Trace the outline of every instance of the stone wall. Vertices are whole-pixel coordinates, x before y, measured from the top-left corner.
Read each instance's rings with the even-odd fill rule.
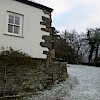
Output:
[[[51,84],[55,82],[55,81],[59,81],[57,82],[65,80],[67,76],[67,70],[66,63],[56,62],[54,62],[46,68],[48,76],[48,78],[47,78],[49,85],[51,82]]]
[[[21,66],[17,67],[11,66],[0,66],[0,96],[7,95],[23,95],[27,93],[33,93],[33,95],[36,91],[41,90],[43,90],[46,86],[50,85],[57,81],[61,81],[65,80],[65,79],[67,76],[67,71],[66,64],[64,63],[59,63],[55,62],[53,63],[47,67],[45,67],[45,65],[41,63],[39,63],[37,67],[27,66]]]

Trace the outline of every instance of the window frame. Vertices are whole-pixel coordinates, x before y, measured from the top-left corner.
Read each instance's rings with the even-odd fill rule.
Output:
[[[9,11],[7,11],[7,26],[6,35],[16,36],[19,37],[23,37],[23,22],[24,16],[21,14]],[[20,18],[19,25],[18,25],[14,23],[16,22],[12,23],[9,23],[9,15],[11,15],[15,17],[13,18],[18,17]],[[20,28],[18,34],[16,33],[14,33],[14,26],[18,26]],[[12,25],[13,27],[13,32],[11,33],[12,32],[8,32],[8,25]],[[15,21],[15,18],[14,20]]]

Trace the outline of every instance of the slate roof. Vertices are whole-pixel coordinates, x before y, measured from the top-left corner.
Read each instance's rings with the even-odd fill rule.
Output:
[[[32,1],[26,0],[14,0],[28,5],[29,5],[40,9],[45,10],[51,13],[53,10],[53,9],[43,5]]]

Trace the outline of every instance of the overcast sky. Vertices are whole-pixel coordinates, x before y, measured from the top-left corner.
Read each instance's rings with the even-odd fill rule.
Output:
[[[64,31],[65,29],[70,30],[74,29],[78,32],[80,33],[81,32],[85,32],[86,30],[86,28],[91,28],[100,27],[100,0],[31,0],[41,4],[45,5],[54,9],[54,10],[52,14],[52,18],[53,22],[52,24],[57,30]]]

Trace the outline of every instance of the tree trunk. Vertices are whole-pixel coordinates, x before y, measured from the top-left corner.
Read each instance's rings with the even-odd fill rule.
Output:
[[[98,42],[96,45],[95,57],[94,62],[94,64],[98,56],[99,44]]]
[[[92,58],[93,53],[94,51],[95,45],[92,44],[91,47],[89,56],[88,61],[89,65],[90,65]]]
[[[77,64],[79,64],[79,51],[80,47],[78,45],[77,56]]]

